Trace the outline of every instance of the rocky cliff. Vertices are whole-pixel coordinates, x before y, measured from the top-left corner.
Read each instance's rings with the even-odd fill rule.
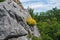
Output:
[[[0,40],[32,40],[32,39],[27,37],[28,34],[35,35],[33,36],[39,37],[40,35],[37,28],[35,27],[37,26],[32,27],[27,24],[26,21],[26,19],[29,15],[31,17],[28,12],[28,11],[23,8],[22,5],[23,4],[18,4],[13,0],[5,0],[4,2],[0,2]]]

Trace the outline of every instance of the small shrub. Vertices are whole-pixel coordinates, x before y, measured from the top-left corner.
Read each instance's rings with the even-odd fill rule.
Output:
[[[27,17],[26,21],[28,25],[32,26],[35,25],[36,25],[36,20],[32,19],[34,18],[28,17]]]
[[[0,0],[0,2],[6,1],[4,0]]]
[[[30,34],[28,34],[27,37],[30,38],[33,36]]]
[[[38,38],[34,36],[33,35],[32,40],[38,40]]]

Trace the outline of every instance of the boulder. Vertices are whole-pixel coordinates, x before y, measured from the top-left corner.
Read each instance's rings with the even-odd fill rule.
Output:
[[[31,17],[27,10],[24,9],[22,9],[22,6],[19,6],[16,2],[13,1],[13,0],[5,0],[4,2],[0,2],[0,40],[30,40],[27,38],[27,36],[30,32],[31,34],[37,35],[37,37],[39,36],[39,32],[38,32],[38,29],[34,28],[33,26],[32,28],[34,28],[33,31],[32,30],[31,27],[26,23],[26,18],[27,18],[27,16],[29,16]],[[33,33],[33,32],[35,32]],[[35,31],[34,30],[35,30]],[[36,33],[37,32],[37,33]]]

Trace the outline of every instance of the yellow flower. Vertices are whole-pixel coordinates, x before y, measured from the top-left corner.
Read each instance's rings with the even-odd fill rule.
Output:
[[[28,25],[36,25],[36,21],[32,18],[31,17],[27,17],[26,21]]]

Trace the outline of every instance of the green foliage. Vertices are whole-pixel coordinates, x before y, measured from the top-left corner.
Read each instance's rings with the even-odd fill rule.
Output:
[[[0,2],[6,1],[4,0],[0,0]]]
[[[42,40],[60,40],[60,9],[57,9],[56,7],[51,10],[49,10],[45,12],[41,12],[39,16],[37,12],[37,14],[35,14],[32,12],[31,11],[31,15],[37,22],[37,26],[41,35],[42,36],[40,36]],[[37,40],[34,36],[33,40]],[[30,12],[30,11],[29,10],[29,12]]]
[[[28,34],[27,37],[30,38],[33,36],[30,34]]]
[[[30,8],[29,10],[28,8],[29,13],[32,17],[33,19],[34,17],[34,10]]]
[[[42,39],[34,36],[30,34],[27,35],[28,38],[32,38],[32,40],[42,40]]]
[[[37,37],[33,36],[32,39],[33,40],[39,40]]]

